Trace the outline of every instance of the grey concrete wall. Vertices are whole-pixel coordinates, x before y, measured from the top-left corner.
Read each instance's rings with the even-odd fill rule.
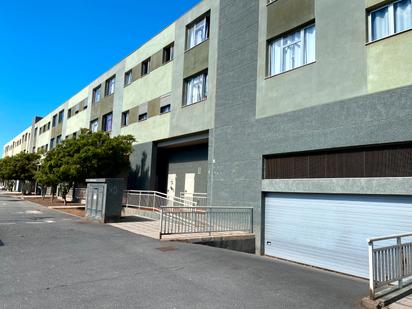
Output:
[[[366,23],[365,9],[363,1],[321,0],[315,0],[316,34],[316,62],[295,69],[290,71],[267,78],[267,25],[271,17],[268,9],[277,3],[266,6],[264,1],[259,1],[260,7],[258,74],[257,78],[258,86],[256,112],[258,118],[266,117],[335,101],[367,94],[367,72]],[[305,19],[310,18],[308,14],[304,14],[301,20],[310,21]]]
[[[208,68],[209,50],[209,40],[202,43],[187,51],[184,56],[184,62],[183,77],[186,78],[196,74]]]
[[[265,180],[262,181],[262,192],[288,193],[307,193],[330,194],[358,194],[381,195],[412,195],[412,177],[399,177],[397,178],[393,177],[391,178],[354,178],[332,179],[287,179]]]
[[[267,22],[267,38],[270,39],[281,34],[297,27],[315,18],[315,0],[279,0],[274,2],[267,6],[268,21]]]
[[[209,160],[210,169],[209,184],[209,198],[213,205],[244,206],[255,207],[255,230],[257,234],[257,251],[261,251],[261,235],[264,212],[262,205],[262,159],[263,155],[385,143],[412,141],[412,87],[399,88],[385,92],[362,96],[317,106],[302,109],[269,117],[257,119],[256,114],[258,30],[258,18],[259,10],[257,1],[222,0],[219,39],[216,107],[215,120],[215,129],[210,133]],[[364,193],[375,194],[388,194],[389,184],[383,186],[382,182],[390,183],[391,179],[380,181],[381,190],[376,186],[364,187]],[[404,192],[409,180],[403,184],[401,179],[396,185],[404,187],[397,192]]]
[[[133,145],[133,152],[130,157],[130,162],[131,168],[129,172],[128,183],[128,189],[141,190],[148,190],[153,189],[154,180],[152,175],[155,175],[153,162],[154,158],[153,147],[153,142]]]

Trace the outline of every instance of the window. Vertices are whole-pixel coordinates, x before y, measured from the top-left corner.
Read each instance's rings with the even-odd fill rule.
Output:
[[[64,116],[64,110],[63,110],[59,112],[58,119],[58,123],[59,123],[63,122]]]
[[[77,135],[76,131],[75,134],[74,132],[72,136],[74,140],[75,138],[76,140]]]
[[[315,61],[315,54],[316,50],[315,45],[315,38],[316,34],[315,25],[311,25],[282,37],[269,42],[268,51],[269,54],[268,59],[268,75],[271,76],[294,69],[296,68]]]
[[[62,140],[62,139],[61,135],[60,135],[56,137],[56,146],[60,144],[61,144]]]
[[[47,130],[50,130],[51,123],[49,121],[47,125]],[[27,137],[27,136],[26,135],[26,137]]]
[[[144,76],[150,73],[150,63],[151,59],[150,58],[142,62],[141,67],[141,76]]]
[[[111,132],[112,130],[112,113],[111,113],[104,115],[102,118],[102,130],[106,132]]]
[[[411,0],[402,0],[391,3],[369,13],[369,41],[373,41],[381,39],[389,36],[412,28],[412,4]]]
[[[93,89],[92,102],[95,103],[99,102],[101,98],[101,85],[99,85],[99,86]]]
[[[161,106],[160,109],[160,114],[163,114],[171,112],[171,105],[169,104],[167,105]]]
[[[57,124],[57,114],[53,116],[52,123],[52,127],[55,127]]]
[[[69,119],[72,115],[72,109],[69,109],[68,112],[68,117]]]
[[[97,133],[99,124],[98,119],[96,119],[92,121],[91,120],[90,127],[91,132],[95,133],[96,131]]]
[[[164,64],[173,60],[174,56],[174,45],[173,43],[163,49],[163,64]]]
[[[53,137],[50,141],[50,149],[51,151],[54,147],[55,140]]]
[[[129,111],[126,111],[122,113],[121,125],[123,126],[123,127],[128,125],[129,123]]]
[[[86,98],[83,102],[83,110],[87,109],[88,105],[88,99]]]
[[[184,104],[185,106],[193,104],[202,101],[206,99],[208,94],[208,76],[207,72],[205,72],[190,78],[185,81],[185,93]]]
[[[43,127],[40,127],[39,131],[39,135],[41,135],[43,132]]]
[[[132,70],[129,70],[129,71],[125,73],[125,77],[124,84],[126,86],[132,83],[132,78],[133,78],[132,74]]]
[[[148,118],[148,114],[146,113],[141,113],[143,114],[139,114],[138,119],[139,123],[141,121],[147,120]]]
[[[209,31],[210,17],[206,16],[195,22],[189,26],[188,25],[187,32],[187,40],[186,45],[187,49],[190,49],[201,43],[205,41],[209,38]]]
[[[74,114],[78,114],[81,108],[81,103],[77,104],[74,108]]]
[[[114,76],[106,80],[105,87],[105,96],[108,96],[114,94],[115,90],[115,76]]]

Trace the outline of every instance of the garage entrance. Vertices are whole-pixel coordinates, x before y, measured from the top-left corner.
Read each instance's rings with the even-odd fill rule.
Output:
[[[265,198],[265,254],[271,256],[314,266],[361,277],[368,278],[368,251],[367,238],[408,232],[412,232],[412,197],[336,195],[284,194],[267,194]]]

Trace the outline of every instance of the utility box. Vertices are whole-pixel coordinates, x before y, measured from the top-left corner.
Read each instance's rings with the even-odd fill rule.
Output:
[[[102,179],[90,179],[86,180],[87,184],[86,211],[86,218],[90,220],[105,223],[113,219],[121,217],[123,192],[125,189],[125,180],[118,178],[106,178]]]

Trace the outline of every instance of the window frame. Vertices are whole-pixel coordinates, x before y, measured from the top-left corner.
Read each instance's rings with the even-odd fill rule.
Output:
[[[116,83],[116,75],[111,76],[113,77],[108,78],[105,82],[105,96],[109,96],[114,95],[115,91]],[[110,86],[114,85],[113,86],[113,87]]]
[[[160,113],[161,115],[166,114],[171,112],[171,105],[170,103],[165,105],[164,105],[160,107]],[[164,110],[167,109],[166,111]]]
[[[287,72],[292,71],[305,66],[316,62],[316,22],[312,20],[311,22],[296,28],[293,30],[286,32],[267,41],[267,46],[266,51],[267,55],[266,60],[267,58],[266,71],[266,78],[270,78]],[[284,46],[284,39],[296,33],[300,33],[300,42],[302,42],[301,53],[301,64],[291,69],[283,70],[284,63],[283,62],[283,53],[285,48],[294,44],[297,42],[286,44]],[[307,45],[305,37],[305,30],[312,27],[314,27],[315,31],[315,56],[313,61],[307,62],[304,61],[305,57],[305,53],[304,52]],[[281,61],[280,65],[281,69],[281,72],[275,73],[271,73],[272,59],[272,49],[278,41],[281,41]]]
[[[163,48],[163,52],[162,63],[165,64],[166,64],[174,60],[174,42],[168,45]],[[167,59],[166,55],[169,55],[169,59],[167,61],[166,57]]]
[[[396,14],[395,5],[404,0],[397,0],[382,5],[375,8],[367,12],[368,28],[368,43],[376,42],[395,35],[401,33],[412,30],[412,25],[410,28],[402,30],[397,32],[396,29]],[[388,35],[377,39],[373,40],[373,30],[372,17],[373,13],[377,12],[386,8],[388,9]],[[411,19],[412,17],[412,1],[411,3]]]
[[[90,124],[89,127],[91,132],[94,133],[98,132],[99,130],[99,119],[97,118],[91,121],[90,120]],[[97,124],[96,129],[97,130],[93,130],[93,124],[97,123],[95,124]]]
[[[92,104],[97,103],[101,101],[101,85],[98,86],[93,89],[92,96]],[[96,100],[97,94],[98,92],[98,100]]]
[[[54,116],[53,114],[52,121],[52,126],[53,128],[56,127],[57,123],[57,114],[55,114]]]
[[[129,124],[130,110],[129,110],[122,112],[121,119],[121,126],[124,127],[128,126]]]
[[[146,60],[142,61],[141,66],[141,77],[143,77],[149,74],[150,74],[151,62],[151,57],[147,58]]]
[[[125,73],[124,82],[124,86],[126,86],[130,85],[133,81],[132,69],[131,69],[126,72]]]
[[[138,115],[138,122],[142,122],[147,120],[148,118],[148,114],[149,113],[145,112]]]
[[[107,132],[112,132],[113,126],[113,113],[111,112],[102,116],[102,131]],[[107,128],[108,120],[110,116],[110,128]]]
[[[200,72],[189,77],[185,79],[184,78],[183,89],[183,102],[182,107],[185,107],[193,105],[204,101],[208,99],[208,94],[209,96],[208,89],[208,81],[209,77],[208,70],[203,70],[205,71]],[[188,89],[189,81],[190,81],[202,75],[204,76],[203,79],[203,91],[202,98],[199,100],[191,103],[187,103],[188,101]]]
[[[64,110],[61,110],[58,114],[58,124],[62,123],[64,120]]]
[[[210,21],[210,12],[207,13],[201,16],[186,26],[186,31],[185,50],[187,51],[199,45],[208,40],[209,40],[210,36],[210,26],[211,22]],[[196,43],[192,46],[190,46],[190,29],[194,29],[193,33],[196,34],[196,26],[197,26],[204,21],[205,21],[206,33],[206,37],[203,41]]]

